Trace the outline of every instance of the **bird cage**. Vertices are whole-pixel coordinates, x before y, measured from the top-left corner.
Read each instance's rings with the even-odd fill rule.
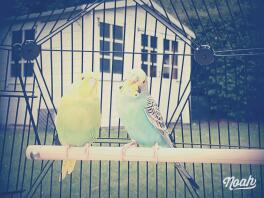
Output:
[[[73,173],[62,182],[58,181],[62,165],[60,160],[36,161],[25,158],[25,151],[28,145],[59,145],[55,121],[59,101],[75,82],[79,81],[84,73],[91,71],[99,73],[101,126],[98,132],[98,137],[92,145],[98,147],[119,147],[129,142],[130,138],[116,111],[117,96],[114,92],[128,76],[130,71],[135,68],[140,68],[147,74],[149,83],[148,91],[156,101],[170,133],[170,137],[176,147],[183,148],[235,149],[262,149],[264,137],[262,117],[257,114],[264,109],[260,99],[263,82],[257,81],[263,72],[263,43],[257,43],[264,40],[254,22],[254,12],[260,13],[259,7],[243,1],[200,1],[202,2],[175,0],[120,0],[106,1],[98,0],[89,3],[18,15],[8,17],[2,20],[0,34],[0,66],[1,70],[0,87],[0,134],[1,140],[0,183],[1,187],[0,196],[29,197],[197,197],[261,197],[263,193],[263,165],[249,164],[182,163],[186,169],[200,186],[199,192],[193,193],[186,185],[171,163],[163,163],[119,161],[78,161]],[[256,179],[256,187],[248,190],[241,189],[231,190],[223,179],[231,177],[242,179],[251,176]]]

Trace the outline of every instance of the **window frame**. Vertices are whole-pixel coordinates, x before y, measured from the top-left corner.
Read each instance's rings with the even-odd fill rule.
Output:
[[[141,67],[143,70],[143,64],[145,68],[146,65],[147,67],[147,73],[144,68],[144,70],[146,73],[148,77],[157,78],[158,76],[158,66],[157,68],[158,57],[157,52],[158,54],[158,39],[157,35],[151,35],[143,33],[141,35]],[[156,39],[155,43],[156,47],[154,47],[153,48],[152,43],[154,37]],[[155,71],[155,75],[152,75],[153,71],[154,69]],[[146,38],[148,39],[143,42],[143,38],[146,39]],[[144,53],[148,53],[146,55],[142,53],[144,50]],[[145,59],[146,56],[146,61]],[[144,60],[143,58],[144,56]],[[153,60],[154,58],[154,62]]]
[[[104,72],[104,74],[111,74],[113,71],[113,74],[118,75],[122,75],[122,73],[118,72],[114,72],[113,66],[113,62],[116,61],[122,61],[122,67],[124,67],[124,64],[123,53],[113,53],[114,49],[117,45],[121,45],[122,50],[123,50],[124,44],[124,27],[121,25],[116,24],[112,24],[105,22],[99,22],[99,33],[100,31],[99,37],[99,41],[100,43],[104,41],[105,42],[109,42],[109,53],[102,53],[101,51],[105,50],[106,49],[101,49],[101,43],[100,46],[100,57],[99,55],[100,63],[100,72]],[[101,36],[101,24],[103,23],[109,25],[109,37],[105,37]],[[101,70],[101,63],[103,59],[108,60],[109,60],[109,72],[105,72]],[[122,28],[122,38],[120,39],[118,38],[114,38],[114,27]],[[115,37],[116,37],[116,33],[115,32]]]
[[[13,60],[13,54],[11,51],[10,62],[10,69],[9,73],[10,79],[14,79],[18,77],[19,75],[19,74],[15,75],[13,75],[13,68],[11,67],[15,67],[16,64],[20,64],[21,65],[20,72],[19,71],[20,75],[23,78],[33,78],[33,73],[32,71],[32,75],[24,75],[28,72],[25,68],[27,64],[33,64],[33,69],[34,67],[34,62],[30,61],[27,61],[22,58],[17,61]],[[30,39],[26,39],[29,40],[33,40],[35,39],[36,29],[34,28],[30,28],[32,29],[27,29],[15,30],[11,31],[11,45],[18,43],[22,45],[24,41],[25,43],[26,37],[26,32],[28,31],[32,32],[31,31],[35,32],[31,35],[34,35],[34,38]],[[20,32],[21,36],[21,42],[14,42],[13,39],[13,34],[16,32]]]
[[[178,54],[177,56],[179,46],[178,45],[179,43],[177,39],[173,40],[165,38],[163,38],[163,49],[164,53],[162,57],[162,67],[163,67],[161,75],[163,79],[164,78],[169,79],[172,77],[172,79],[178,80]],[[165,42],[169,42],[169,49],[165,48]],[[169,57],[168,61],[169,60],[167,64],[167,60],[165,63],[164,57],[167,56]],[[173,71],[176,70],[176,77],[173,77],[175,76],[171,74],[175,72]],[[177,49],[174,49],[173,44],[176,43]],[[170,71],[166,73],[162,73],[167,70],[167,71]],[[164,75],[167,75],[168,73],[169,77],[168,77]],[[175,62],[175,56],[177,60]],[[177,62],[176,63],[176,64],[173,63]]]

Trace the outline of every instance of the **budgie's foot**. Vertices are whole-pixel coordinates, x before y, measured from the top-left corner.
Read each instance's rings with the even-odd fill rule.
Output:
[[[126,152],[129,148],[132,148],[137,146],[137,142],[134,140],[133,139],[130,143],[126,144],[123,146],[122,145],[121,152],[121,159],[124,160],[125,160]]]
[[[154,158],[157,165],[158,162],[158,154],[159,146],[156,142],[155,145],[151,148],[153,148],[154,156]]]
[[[85,146],[85,153],[87,157],[88,160],[90,156],[89,157],[90,153],[90,149],[92,145],[88,143],[86,144],[85,144],[84,148]]]

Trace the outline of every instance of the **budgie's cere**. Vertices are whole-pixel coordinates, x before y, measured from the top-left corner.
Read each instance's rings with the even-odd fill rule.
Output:
[[[62,145],[73,146],[81,146],[92,143],[96,137],[98,130],[100,126],[100,103],[98,95],[98,82],[93,73],[86,73],[82,79],[82,80],[72,85],[72,88],[63,96],[59,105],[57,114],[56,119],[56,127],[58,132],[58,136],[60,141]],[[61,179],[64,179],[67,174],[71,174],[74,168],[75,164],[75,160],[64,160],[63,162]]]
[[[147,77],[144,71],[140,69],[134,69],[123,83],[119,88],[117,92],[118,99],[117,104],[117,109],[121,120],[130,136],[133,141],[129,144],[124,146],[124,149],[126,149],[130,146],[136,143],[141,146],[157,148],[157,145],[163,147],[175,147],[171,141],[165,124],[157,104],[155,101],[148,93]],[[174,165],[178,170],[180,174],[186,177],[194,189],[198,189],[199,187],[184,168],[178,163]]]

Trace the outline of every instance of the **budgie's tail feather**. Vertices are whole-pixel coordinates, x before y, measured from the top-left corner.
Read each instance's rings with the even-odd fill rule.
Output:
[[[180,164],[179,163],[175,163],[175,168],[178,170],[179,174],[184,178],[182,179],[187,179],[192,188],[195,192],[196,195],[199,196],[196,191],[197,190],[199,190],[199,186],[195,181],[189,174],[184,167]]]
[[[59,181],[61,181],[65,178],[67,174],[71,174],[74,169],[76,161],[77,160],[64,160],[62,165],[62,169],[61,176],[60,175]]]

